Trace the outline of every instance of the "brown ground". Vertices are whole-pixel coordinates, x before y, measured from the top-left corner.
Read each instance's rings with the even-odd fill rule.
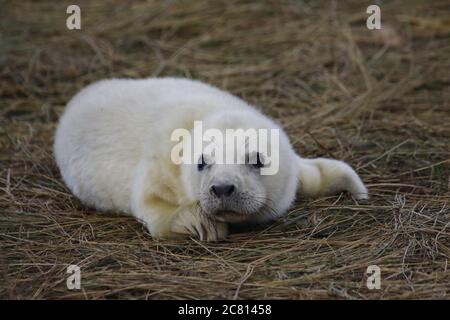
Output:
[[[82,31],[68,31],[65,26],[67,2],[0,1],[0,298],[90,298],[266,298],[311,299],[446,298],[450,290],[450,179],[450,76],[450,26],[449,1],[379,1],[382,12],[382,31],[371,31],[365,28],[366,10],[371,1],[192,1],[174,2],[110,1],[95,5],[90,1],[76,1],[82,10]],[[155,241],[135,219],[111,214],[101,215],[81,205],[62,183],[52,155],[52,138],[58,118],[69,98],[89,82],[108,77],[143,77],[173,75],[200,79],[226,89],[258,106],[285,126],[297,151],[306,157],[325,156],[345,160],[355,167],[369,187],[372,199],[358,204],[346,195],[315,200],[299,200],[286,217],[264,228],[234,235],[221,243],[201,243],[197,241]],[[82,290],[69,291],[66,287],[66,266],[78,264],[82,271]],[[366,268],[374,263],[381,268],[381,290],[366,289]]]

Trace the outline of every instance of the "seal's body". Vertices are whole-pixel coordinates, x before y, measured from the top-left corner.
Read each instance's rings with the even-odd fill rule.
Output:
[[[297,187],[302,195],[317,196],[349,190],[355,198],[362,199],[367,198],[367,190],[355,172],[343,162],[326,159],[303,159],[295,154],[284,131],[274,122],[240,99],[224,91],[197,81],[172,78],[149,78],[140,80],[116,79],[99,81],[81,90],[68,104],[57,129],[54,148],[57,162],[64,180],[72,192],[85,204],[104,211],[118,211],[131,214],[146,224],[153,237],[174,237],[180,235],[196,236],[205,240],[217,240],[226,236],[228,223],[248,221],[257,222],[275,218],[286,212],[294,199]],[[202,121],[205,128],[214,128],[221,131],[231,128],[279,129],[281,133],[279,139],[279,170],[275,175],[261,176],[258,170],[265,164],[241,165],[216,164],[202,155],[201,163],[187,164],[175,164],[172,157],[175,142],[170,139],[175,129],[182,128],[193,131],[194,121]]]

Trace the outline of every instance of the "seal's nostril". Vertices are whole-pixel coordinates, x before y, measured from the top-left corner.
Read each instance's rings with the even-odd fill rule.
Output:
[[[220,197],[230,196],[234,191],[235,190],[235,186],[233,185],[215,185],[211,186],[211,191],[215,196]]]
[[[234,192],[235,186],[234,185],[230,185],[228,191],[228,196],[232,194]]]

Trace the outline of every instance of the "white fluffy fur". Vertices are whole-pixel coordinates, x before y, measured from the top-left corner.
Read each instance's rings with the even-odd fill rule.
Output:
[[[226,237],[228,223],[235,221],[230,217],[217,218],[200,210],[198,204],[212,204],[211,199],[204,199],[200,196],[211,181],[229,179],[240,186],[244,195],[249,199],[260,197],[271,208],[270,213],[261,209],[251,212],[250,205],[237,200],[234,204],[247,213],[245,220],[258,222],[274,218],[286,212],[294,200],[297,188],[300,194],[314,197],[348,191],[357,199],[368,198],[367,190],[357,174],[346,164],[340,161],[327,159],[303,159],[295,154],[286,135],[277,124],[240,99],[214,87],[196,81],[172,78],[149,78],[140,80],[118,79],[99,81],[81,90],[68,104],[57,129],[54,148],[57,162],[64,180],[70,189],[83,203],[101,210],[118,211],[132,214],[146,225],[154,237],[196,236],[203,240],[216,240]],[[195,165],[174,165],[169,157],[174,143],[169,140],[173,130],[179,128],[192,129],[194,120],[202,120],[207,128],[279,128],[282,133],[280,137],[280,169],[278,174],[271,176],[256,176],[235,166],[216,166],[206,173],[199,173]]]

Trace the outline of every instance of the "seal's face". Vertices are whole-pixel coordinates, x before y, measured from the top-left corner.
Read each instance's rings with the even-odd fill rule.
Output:
[[[240,222],[248,219],[248,217],[264,211],[274,210],[270,205],[270,200],[267,196],[267,189],[264,184],[264,180],[260,173],[261,168],[264,167],[262,155],[256,154],[258,160],[241,164],[217,164],[212,157],[202,154],[198,162],[197,168],[199,179],[199,204],[205,213],[213,216],[215,220],[230,222]]]
[[[279,131],[275,146],[273,138],[268,139],[267,148],[250,148],[246,149],[243,145],[252,145],[252,139],[242,139],[240,143],[233,144],[231,148],[215,139],[216,150],[224,150],[221,159],[226,158],[228,153],[236,154],[236,162],[218,161],[217,153],[211,153],[204,148],[200,154],[195,156],[192,164],[183,164],[182,169],[182,179],[184,187],[190,202],[197,202],[205,214],[216,220],[232,223],[243,222],[261,222],[276,218],[285,212],[294,200],[298,177],[297,157],[291,146],[287,136],[280,127],[261,115],[227,112],[208,119],[204,123],[204,127],[216,129],[224,134],[228,128],[259,129],[275,129]],[[237,148],[244,152],[235,152]]]

